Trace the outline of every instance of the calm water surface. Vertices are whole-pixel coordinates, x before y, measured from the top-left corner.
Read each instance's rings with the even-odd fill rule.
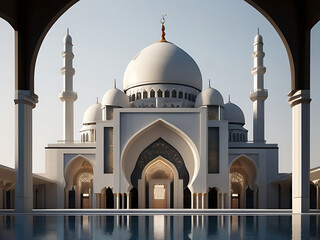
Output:
[[[282,239],[320,239],[320,215],[258,216],[208,216],[204,215],[196,216],[178,216],[157,215],[153,216],[0,216],[0,239],[110,239],[140,239],[199,239],[203,240],[208,239],[269,239],[273,240]]]

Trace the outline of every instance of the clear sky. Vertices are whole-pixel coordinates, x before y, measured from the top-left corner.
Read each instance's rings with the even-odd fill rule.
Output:
[[[78,92],[78,99],[75,103],[75,139],[80,139],[78,131],[81,127],[83,114],[88,107],[95,103],[97,97],[101,100],[105,92],[113,86],[113,79],[117,78],[117,87],[122,89],[123,76],[127,65],[137,53],[160,38],[160,21],[162,14],[166,14],[166,38],[190,54],[197,63],[202,73],[204,87],[207,87],[209,77],[213,87],[220,91],[226,102],[230,93],[231,101],[239,105],[244,112],[246,119],[246,127],[249,131],[249,140],[252,140],[252,104],[249,98],[249,93],[253,88],[253,78],[250,71],[253,66],[253,40],[259,26],[264,41],[265,63],[267,70],[265,77],[265,87],[269,92],[269,97],[266,101],[266,138],[268,143],[279,143],[280,171],[291,171],[291,113],[287,95],[290,91],[290,72],[287,54],[282,41],[272,26],[259,12],[242,0],[164,0],[160,1],[148,0],[122,0],[116,1],[94,0],[81,0],[67,11],[51,28],[43,42],[37,58],[35,74],[35,92],[39,97],[39,102],[33,112],[34,119],[33,130],[33,167],[36,172],[44,172],[45,146],[49,143],[55,143],[62,138],[62,104],[59,98],[59,93],[62,89],[62,76],[59,71],[62,66],[62,40],[68,26],[73,39],[75,59],[74,64],[76,71],[74,78],[74,90]],[[0,164],[14,167],[14,32],[10,25],[1,18],[0,23],[0,76],[1,86],[0,102],[2,134],[0,141],[0,149],[1,153]],[[319,154],[320,114],[319,106],[320,98],[316,91],[320,86],[320,23],[312,29],[311,42],[311,118],[311,167],[320,166]]]

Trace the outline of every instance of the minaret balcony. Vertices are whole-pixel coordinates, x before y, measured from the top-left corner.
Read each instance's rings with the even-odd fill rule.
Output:
[[[265,53],[262,51],[255,51],[252,55],[253,58],[264,58],[265,57]]]
[[[266,89],[256,89],[258,90],[251,91],[250,94],[250,98],[252,102],[256,101],[257,100],[261,100],[263,101],[267,99],[268,95],[268,90]]]
[[[259,66],[257,67],[253,67],[251,70],[252,75],[260,74],[264,74],[266,72],[266,68],[263,66]]]
[[[73,68],[66,69],[66,67],[62,67],[60,70],[62,75],[64,75],[73,76],[75,73],[75,69]]]
[[[59,97],[62,102],[67,101],[73,101],[73,102],[77,100],[77,92],[73,91],[61,91],[59,95]]]

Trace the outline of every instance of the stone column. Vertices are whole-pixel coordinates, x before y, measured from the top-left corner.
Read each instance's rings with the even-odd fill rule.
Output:
[[[1,182],[0,184],[0,209],[4,209],[4,205],[2,204],[4,203],[3,200],[3,187],[1,186]]]
[[[205,200],[205,193],[202,193],[201,196],[201,208],[203,209],[206,207],[204,206]]]
[[[196,193],[196,209],[199,209],[199,193]]]
[[[221,193],[221,209],[224,209],[225,207],[225,193]]]
[[[120,202],[119,193],[115,193],[114,195],[115,197],[115,209],[119,209],[120,207]]]
[[[30,91],[26,90],[16,90],[15,100],[15,211],[20,213],[27,212],[32,212],[33,206],[33,190],[32,167],[32,110],[35,106],[38,101],[38,97]]]
[[[120,194],[122,195],[121,200],[122,200],[122,204],[120,205],[122,205],[122,209],[124,209],[125,203],[125,193]]]
[[[127,202],[127,209],[130,209],[130,196],[131,198],[130,193],[129,191],[127,194],[127,200],[126,198]]]
[[[253,195],[254,194],[253,198],[254,204],[254,208],[258,209],[256,208],[258,208],[257,205],[257,189],[255,186],[254,191]]]
[[[319,209],[319,184],[317,184],[316,187],[316,192],[317,190],[316,195],[316,202],[317,200],[316,204],[316,208]]]
[[[320,201],[319,196],[320,198],[320,191],[319,193],[320,189],[319,188],[320,182],[319,178],[318,180],[312,182],[315,184],[316,188],[316,209],[319,209],[320,208],[320,204],[319,199]]]
[[[96,193],[96,206],[97,208],[101,208],[101,193]]]
[[[292,213],[302,213],[309,212],[309,195],[310,165],[310,100],[310,90],[299,90],[294,93],[290,95],[289,102],[292,109]]]

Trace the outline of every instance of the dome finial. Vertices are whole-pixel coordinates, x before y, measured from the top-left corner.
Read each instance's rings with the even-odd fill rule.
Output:
[[[165,35],[165,28],[164,24],[165,22],[165,18],[166,14],[164,14],[163,16],[162,14],[162,19],[160,21],[162,25],[161,26],[161,37],[160,42],[166,42]]]
[[[257,29],[257,35],[259,35],[259,26]]]
[[[96,97],[96,104],[98,104],[98,97]]]
[[[67,35],[69,35],[69,28],[67,28]]]
[[[114,79],[114,88],[116,88],[116,79]]]
[[[230,102],[230,93],[228,96],[228,102]]]
[[[207,87],[211,88],[211,80],[209,78],[209,86]]]

